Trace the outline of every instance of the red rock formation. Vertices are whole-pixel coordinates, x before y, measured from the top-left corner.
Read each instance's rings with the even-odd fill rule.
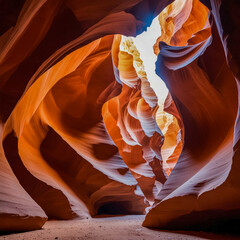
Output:
[[[9,165],[4,155],[1,147],[0,151],[1,151],[0,155],[1,169],[0,175],[1,179],[0,184],[0,197],[1,201],[0,208],[0,232],[5,231],[23,231],[32,230],[36,229],[41,228],[46,221],[47,217],[43,210],[39,206],[36,202],[34,202],[27,192],[22,188]]]
[[[82,218],[100,213],[144,213],[145,208],[154,202],[142,225],[152,227],[186,229],[190,228],[201,229],[219,222],[239,218],[240,203],[239,160],[239,114],[238,110],[239,68],[239,4],[235,1],[203,0],[125,1],[80,1],[74,0],[48,1],[34,1],[26,0],[14,8],[9,1],[4,6],[3,24],[0,28],[2,34],[0,38],[0,117],[1,121],[0,146],[0,231],[14,231],[40,229],[47,218],[68,219],[78,216]],[[171,95],[165,100],[165,111],[177,117],[165,132],[165,149],[174,148],[167,162],[171,165],[167,178],[162,167],[161,147],[164,139],[159,127],[164,121],[156,119],[157,105],[156,96],[145,77],[140,77],[133,66],[134,56],[129,52],[119,51],[121,35],[134,36],[148,27],[152,19],[158,13],[162,34],[153,48],[158,56],[156,67],[157,74],[166,82]],[[12,16],[7,19],[9,8]]]
[[[156,120],[158,125],[162,131],[164,135],[164,143],[161,149],[161,152],[164,164],[164,169],[168,177],[175,166],[181,153],[183,144],[184,134],[183,124],[175,104],[174,103],[170,94],[168,93],[166,100],[165,98],[164,106],[164,110],[159,109],[157,113]]]
[[[205,12],[200,9],[207,9],[202,5],[194,3],[190,9],[190,15],[186,21],[176,33],[172,31],[169,45],[160,42],[160,51],[157,64],[157,73],[165,80],[180,114],[184,127],[184,147],[177,164],[156,199],[154,206],[147,215],[143,226],[180,229],[186,228],[205,229],[219,222],[237,218],[239,210],[239,190],[236,184],[230,181],[233,176],[231,169],[232,164],[234,127],[237,111],[237,90],[234,77],[227,64],[220,38],[216,29],[215,20],[211,18],[211,36],[207,22],[203,30],[193,27],[189,38],[185,47],[181,39],[180,43],[177,37],[182,36],[185,27],[195,22],[189,20],[199,17],[198,11]],[[170,19],[177,24],[178,19]],[[169,9],[169,14],[175,10]]]
[[[93,215],[99,212],[118,211],[130,213],[142,213],[147,205],[143,201],[143,197],[136,182],[121,158],[116,147],[108,135],[102,122],[101,107],[104,102],[118,94],[121,89],[120,85],[115,83],[110,53],[112,44],[112,36],[93,41],[106,35],[117,33],[128,35],[135,35],[143,30],[150,24],[150,20],[164,8],[165,4],[151,3],[147,1],[112,1],[86,3],[72,0],[66,1],[25,1],[18,17],[20,6],[16,6],[15,14],[9,21],[6,17],[11,9],[11,3],[5,2],[6,12],[3,16],[2,35],[0,39],[1,54],[0,61],[0,96],[1,106],[0,113],[2,125],[1,137],[4,151],[1,147],[1,157],[8,160],[14,173],[23,187],[30,196],[19,186],[8,165],[8,174],[14,179],[11,185],[6,185],[6,180],[1,180],[2,197],[4,204],[1,208],[1,230],[25,230],[41,227],[46,219],[45,213],[33,202],[34,199],[50,218],[71,218],[77,215],[84,217],[88,211]],[[21,211],[12,207],[11,201],[19,190],[19,197],[29,208],[23,206]],[[2,222],[6,218],[10,218],[3,226]],[[122,205],[121,210],[115,208],[120,204]],[[13,222],[17,223],[21,227],[16,227]],[[54,143],[58,143],[58,149]],[[4,178],[5,174],[0,177]]]
[[[159,187],[165,182],[166,178],[161,165],[161,155],[160,151],[163,139],[162,134],[156,123],[154,116],[157,105],[155,105],[152,109],[142,96],[143,96],[142,80],[137,75],[133,65],[133,58],[128,52],[119,51],[118,56],[113,55],[113,59],[117,58],[117,66],[119,74],[118,78],[123,85],[121,93],[116,97],[111,99],[104,104],[102,112],[105,125],[109,134],[115,143],[123,160],[127,165],[135,178],[147,199],[153,202],[156,193],[160,190]],[[156,96],[152,90],[153,98]]]

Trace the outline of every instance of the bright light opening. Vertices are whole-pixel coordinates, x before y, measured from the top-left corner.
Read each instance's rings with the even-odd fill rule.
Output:
[[[170,174],[176,163],[173,156],[176,148],[178,144],[177,134],[179,130],[179,127],[176,119],[173,115],[169,114],[164,111],[164,103],[169,91],[164,82],[155,72],[155,64],[157,60],[157,55],[155,55],[153,47],[157,40],[161,34],[161,30],[159,22],[157,16],[153,21],[150,27],[148,27],[146,31],[136,37],[128,37],[122,36],[122,39],[120,47],[121,51],[131,52],[134,56],[135,59],[133,64],[137,72],[140,76],[139,77],[147,78],[147,80],[155,93],[158,99],[158,104],[159,108],[156,114],[156,120],[158,125],[162,132],[165,137],[165,141],[162,147],[161,151],[163,162],[163,167],[168,176]]]
[[[157,61],[157,57],[154,53],[153,48],[153,46],[156,42],[157,38],[161,35],[161,31],[160,26],[158,21],[158,17],[156,17],[153,21],[150,27],[148,27],[146,31],[139,35],[135,38],[132,38],[134,43],[134,44],[140,53],[140,56],[146,71],[148,80],[150,83],[150,85],[155,92],[158,98],[158,104],[160,108],[163,107],[163,104],[168,94],[168,89],[162,79],[156,74],[155,69],[155,62]]]

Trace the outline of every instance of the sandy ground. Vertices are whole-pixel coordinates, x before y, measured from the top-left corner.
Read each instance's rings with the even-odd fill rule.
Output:
[[[152,230],[141,226],[144,216],[139,216],[131,215],[133,216],[102,217],[82,220],[58,221],[49,221],[44,225],[43,229],[39,230],[21,233],[0,236],[0,239],[25,240],[54,239],[65,240],[78,239],[109,240],[136,240],[134,239],[143,240],[151,240],[160,239],[173,240],[208,239],[224,239],[228,240],[233,239],[240,239],[240,237],[232,237],[228,235],[219,235],[211,233],[197,232],[179,232]]]

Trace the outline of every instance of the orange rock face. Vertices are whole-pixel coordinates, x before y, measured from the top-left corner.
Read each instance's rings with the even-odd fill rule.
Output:
[[[6,3],[0,30],[0,121],[0,231],[21,231],[41,228],[47,219],[70,219],[76,217],[83,218],[100,214],[147,214],[143,226],[176,229],[205,229],[214,225],[239,218],[240,205],[239,156],[239,112],[238,108],[239,70],[239,4],[234,1],[209,0],[141,1],[78,1],[74,0],[58,1],[26,1],[16,7]],[[144,71],[140,54],[132,43],[125,42],[125,50],[120,48],[124,41],[121,35],[135,36],[145,30],[157,14],[162,33],[153,48],[157,57],[156,72],[165,82],[170,92],[164,103],[164,110],[158,106],[157,97]]]
[[[173,22],[170,26],[174,25],[174,30],[164,32],[160,39],[161,41],[167,39],[168,43],[159,42],[159,53],[156,68],[157,73],[165,80],[183,123],[184,131],[184,143],[182,152],[174,169],[156,198],[154,206],[147,215],[143,225],[153,227],[183,229],[208,229],[212,225],[216,225],[220,222],[238,218],[239,206],[239,191],[237,183],[230,180],[234,177],[233,167],[235,159],[234,154],[234,142],[233,144],[235,122],[238,109],[237,100],[237,88],[233,73],[228,67],[220,37],[217,32],[216,19],[208,19],[204,17],[207,15],[206,6],[194,0],[189,9],[185,7],[175,16],[174,5],[170,5],[165,12],[164,18],[159,18],[161,24],[164,29],[166,23]],[[199,10],[206,22],[204,23],[199,22],[194,28],[194,19],[199,19]],[[186,13],[189,18],[181,22]],[[186,40],[181,36],[187,36]],[[203,29],[199,29],[200,24]]]

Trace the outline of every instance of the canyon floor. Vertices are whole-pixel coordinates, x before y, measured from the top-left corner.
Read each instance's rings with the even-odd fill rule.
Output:
[[[159,239],[174,240],[211,239],[224,239],[228,240],[233,239],[240,239],[240,236],[233,236],[226,234],[218,234],[201,232],[173,231],[154,230],[140,226],[145,216],[139,215],[132,215],[130,216],[102,216],[100,217],[82,220],[77,219],[69,221],[54,221],[56,220],[48,221],[43,228],[44,229],[26,232],[4,235],[0,236],[0,239],[23,240],[55,239],[62,240],[78,239],[85,240],[83,239],[104,240],[132,240],[136,239],[141,240],[150,240]]]

